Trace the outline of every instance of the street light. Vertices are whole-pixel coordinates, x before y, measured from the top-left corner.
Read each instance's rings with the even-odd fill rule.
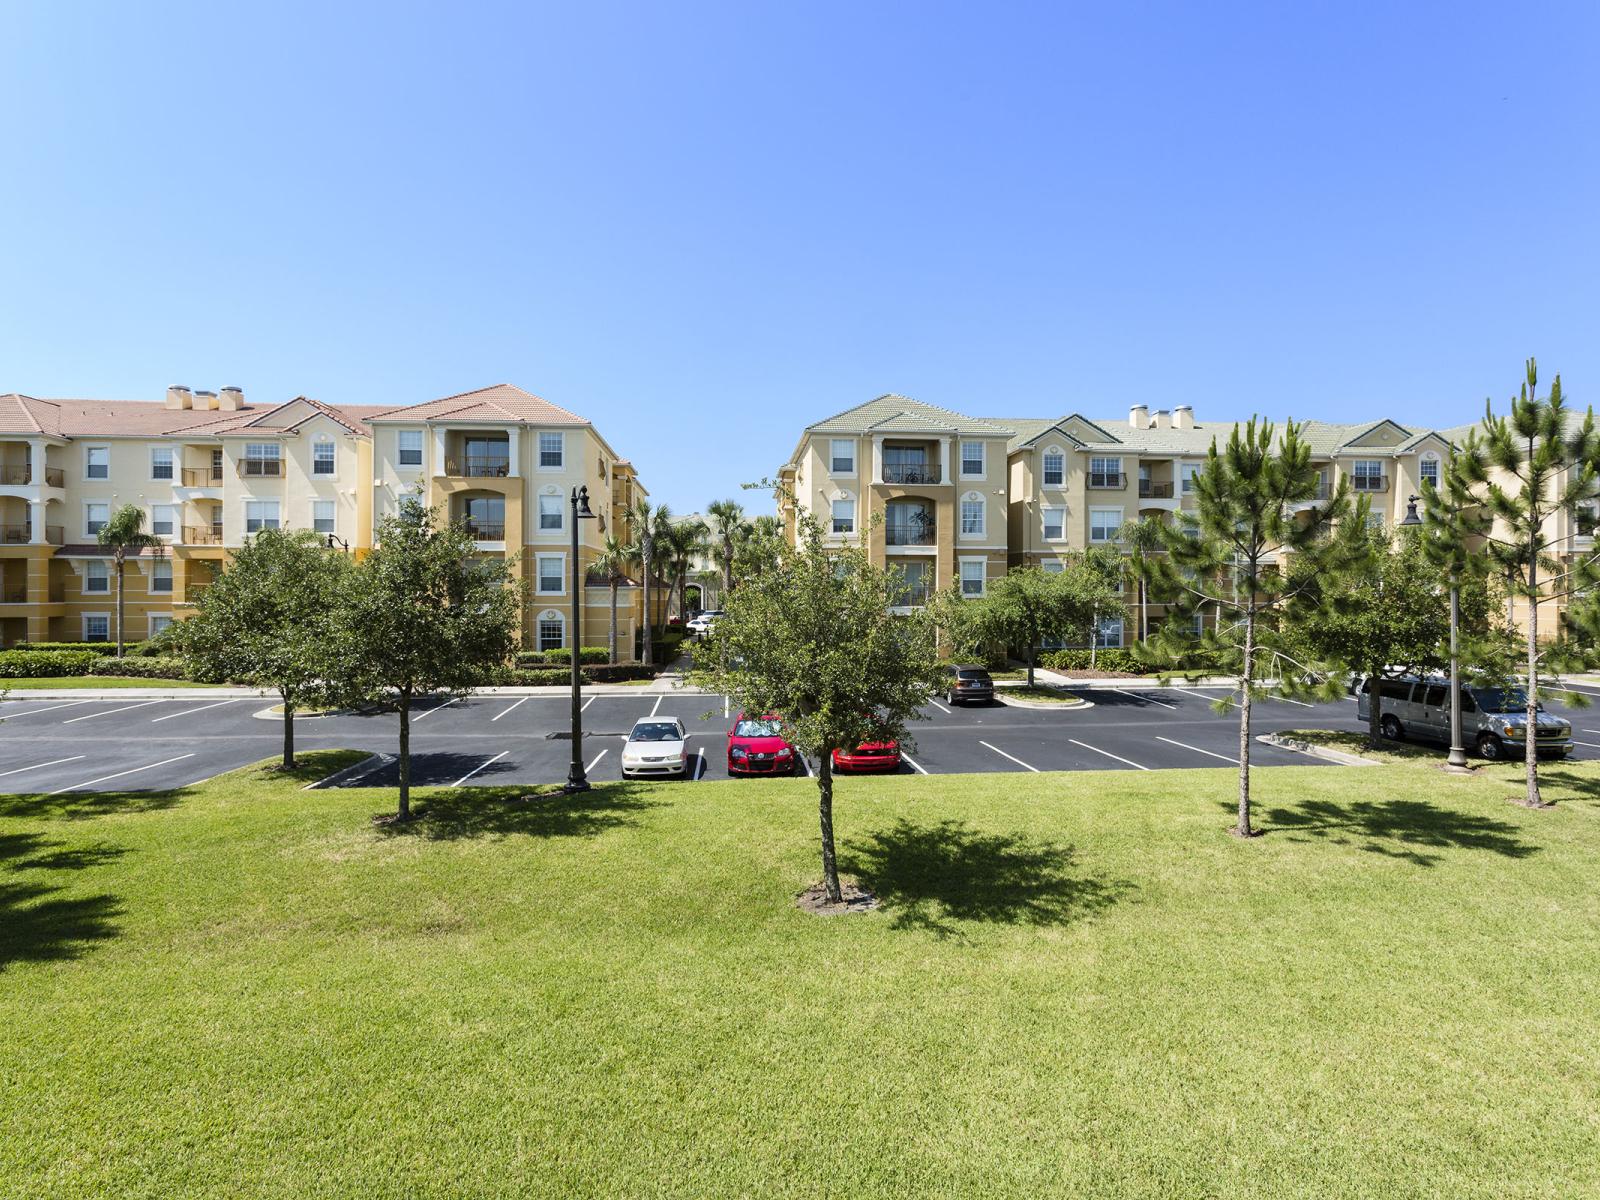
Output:
[[[586,485],[573,489],[570,496],[571,520],[571,635],[568,640],[571,652],[571,729],[572,753],[566,790],[569,794],[589,790],[583,759],[580,688],[581,684],[581,644],[582,570],[579,561],[579,520],[596,518],[589,506]]]
[[[1450,573],[1450,665],[1449,669],[1451,742],[1445,770],[1455,773],[1470,773],[1471,769],[1462,742],[1458,643],[1459,615],[1459,580],[1455,560],[1452,554]],[[1414,494],[1408,498],[1407,516],[1399,523],[1401,527],[1420,527],[1424,522],[1418,517],[1416,504],[1422,497]]]

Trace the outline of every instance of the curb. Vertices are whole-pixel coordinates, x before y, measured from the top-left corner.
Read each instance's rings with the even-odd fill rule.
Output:
[[[1316,758],[1346,766],[1365,767],[1377,767],[1391,765],[1373,759],[1279,735],[1270,733],[1257,735],[1256,740],[1261,743],[1297,752]]]
[[[366,758],[321,779],[304,786],[301,790],[316,790],[342,783],[347,779],[359,780],[396,761],[399,756],[380,752],[370,755]]]
[[[1095,707],[1093,702],[1081,697],[1075,697],[1076,702],[1036,701],[1005,696],[997,688],[994,699],[1008,706],[1045,711],[1080,711]]]

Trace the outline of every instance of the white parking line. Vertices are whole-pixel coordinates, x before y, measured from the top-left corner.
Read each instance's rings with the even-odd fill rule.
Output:
[[[1315,707],[1309,703],[1288,698],[1288,697],[1274,695],[1266,698],[1304,707]]]
[[[218,702],[151,719],[152,723],[156,723],[227,705],[240,702],[236,699]]]
[[[1564,690],[1592,696],[1600,696],[1600,692],[1583,686],[1568,684],[1563,684],[1553,690]]]
[[[455,704],[460,697],[453,697],[440,704],[415,715],[411,718],[413,722],[419,721],[445,707]]]
[[[1575,744],[1594,748],[1600,748],[1600,743],[1584,741],[1577,739],[1573,739]]]
[[[803,756],[797,755],[795,760],[799,763],[803,773],[808,778],[812,776],[808,760]]]
[[[608,751],[603,748],[585,768],[586,773],[592,772],[597,764],[604,758]]]
[[[108,715],[112,715],[138,708],[160,703],[164,701],[158,699],[146,701],[139,703],[68,719],[63,724],[80,722],[86,720]]]
[[[52,796],[57,795],[80,788],[86,788],[96,784],[159,767],[194,757],[196,753],[192,752],[153,763],[104,776],[56,790],[46,794]]]
[[[1156,700],[1147,696],[1143,696],[1123,689],[1108,689],[1124,695],[1148,703],[1158,705],[1165,708],[1176,710],[1178,706],[1167,702]]]
[[[587,710],[587,709],[594,701],[598,697],[595,695],[591,695],[580,707],[580,713]]]
[[[1069,738],[1068,741],[1076,745],[1120,762],[1137,769],[1148,771],[1150,768],[1078,740]]]
[[[94,702],[90,699],[82,700],[50,705],[42,708],[32,708],[17,712],[6,712],[4,720],[9,721],[18,717],[53,711],[63,708],[72,707]]]
[[[980,740],[979,744],[984,746],[994,752],[1034,773],[1040,773],[1039,769],[1025,762],[985,741]]]
[[[951,715],[951,710],[942,704],[930,698],[930,703],[936,708],[948,715]]]
[[[704,754],[696,755],[697,759],[697,766],[693,779],[697,781],[703,777],[707,768],[706,760]]]
[[[657,694],[656,702],[647,716],[654,717],[657,713],[664,697],[665,693]]]
[[[0,777],[12,775],[32,770],[82,759],[85,755],[77,755],[66,758],[49,761],[7,771],[0,773]]]
[[[1168,738],[1161,735],[1154,735],[1156,739],[1181,748],[1219,759],[1237,766],[1238,759],[1234,758],[1197,747]]]
[[[455,782],[451,787],[460,787],[472,777],[507,755],[509,750],[501,752],[478,766]]]
[[[925,775],[929,774],[926,770],[906,753],[902,750],[901,756],[914,770],[921,774]]]
[[[724,702],[724,719],[728,719],[730,715],[730,697],[725,694],[723,698]]]
[[[518,707],[526,702],[529,697],[522,697],[498,714],[490,719],[496,721],[507,715]]]

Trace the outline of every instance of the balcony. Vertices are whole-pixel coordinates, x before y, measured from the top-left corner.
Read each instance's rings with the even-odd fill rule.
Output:
[[[181,475],[183,486],[193,488],[222,487],[223,474],[221,467],[215,467],[195,469],[186,468],[182,470]]]
[[[246,459],[239,460],[238,473],[241,478],[283,478],[284,471],[282,459]]]
[[[1091,472],[1088,477],[1088,487],[1092,489],[1112,490],[1125,488],[1127,478],[1126,474],[1121,472],[1113,473]]]
[[[222,545],[223,539],[223,525],[219,522],[206,526],[198,526],[184,525],[182,533],[183,544],[200,546],[211,545]]]
[[[939,467],[920,463],[885,463],[882,469],[883,481],[887,484],[940,484],[941,474]]]
[[[1158,499],[1172,499],[1174,495],[1174,484],[1170,481],[1156,481],[1140,478],[1139,483],[1139,498]]]
[[[33,471],[30,465],[0,467],[0,484],[18,486],[34,483]],[[57,488],[64,487],[64,469],[46,467],[44,471],[44,481],[46,486]]]
[[[886,536],[886,544],[890,546],[933,546],[936,540],[936,530],[932,521],[926,523],[908,524],[889,524],[885,526]]]
[[[487,455],[468,455],[446,459],[445,474],[452,477],[473,478],[507,478],[510,473],[510,462],[508,456]]]
[[[6,524],[0,526],[0,544],[13,545],[32,543],[32,525],[22,525]],[[62,526],[46,526],[46,543],[53,545],[64,545],[64,532]]]
[[[19,586],[8,582],[0,587],[0,603],[13,604],[22,604],[27,602],[27,589],[25,583]]]
[[[505,538],[505,526],[503,522],[497,523],[493,522],[469,519],[463,523],[463,527],[474,540],[480,542],[503,542]]]

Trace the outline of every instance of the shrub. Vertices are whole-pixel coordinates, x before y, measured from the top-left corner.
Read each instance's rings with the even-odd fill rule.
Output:
[[[1049,669],[1066,671],[1090,669],[1090,650],[1086,648],[1069,648],[1043,653],[1038,664]],[[1135,658],[1131,649],[1107,648],[1095,652],[1095,669],[1105,671],[1139,673],[1146,670]]]
[[[188,671],[183,659],[170,656],[152,656],[117,659],[97,659],[88,673],[92,675],[158,679],[189,679]]]
[[[544,669],[520,669],[513,672],[515,677],[507,682],[520,686],[570,686],[571,680],[570,669],[546,668]],[[580,675],[580,686],[587,681]]]
[[[51,642],[19,643],[11,648],[15,651],[33,653],[82,652],[100,655],[115,655],[115,644],[106,640],[105,642]]]
[[[653,679],[657,674],[656,669],[644,664],[632,663],[589,666],[584,667],[584,674],[591,682],[620,682],[639,679]]]
[[[101,655],[94,651],[81,649],[67,650],[45,650],[33,649],[25,652],[11,651],[0,652],[0,678],[48,678],[87,675],[101,659]]]
[[[565,648],[556,648],[544,652],[544,659],[546,663],[552,664],[571,665],[571,652]]]
[[[580,664],[587,665],[603,665],[610,663],[610,654],[608,648],[603,646],[585,646],[580,649]]]
[[[544,665],[547,661],[545,652],[524,650],[516,653],[514,661],[517,667],[524,668]]]

